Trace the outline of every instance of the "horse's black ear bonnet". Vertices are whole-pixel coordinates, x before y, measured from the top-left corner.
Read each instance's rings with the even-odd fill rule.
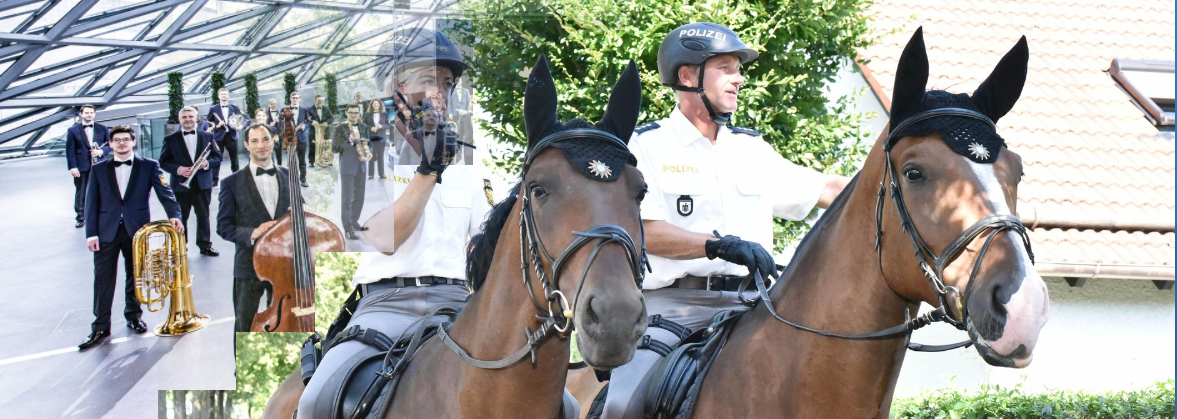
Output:
[[[555,113],[559,102],[546,57],[541,56],[529,75],[524,106],[527,135],[529,143],[523,168],[525,174],[535,157],[548,147],[560,149],[567,159],[593,180],[610,182],[618,179],[626,164],[636,165],[636,159],[629,150],[627,145],[636,124],[641,102],[641,86],[635,64],[631,61],[614,88],[602,120],[594,126],[578,118],[561,125]]]
[[[928,62],[920,27],[905,48],[897,71],[887,150],[891,149],[900,138],[907,136],[923,136],[935,132],[957,153],[979,163],[991,163],[996,160],[1001,149],[1005,147],[1005,140],[995,131],[995,122],[1010,110],[1020,95],[1027,73],[1028,47],[1024,37],[1004,56],[990,75],[971,96],[963,93],[953,94],[938,90],[925,92],[928,76]]]

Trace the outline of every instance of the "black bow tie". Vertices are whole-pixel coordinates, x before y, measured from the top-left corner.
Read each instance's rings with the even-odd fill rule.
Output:
[[[133,160],[128,160],[124,161],[113,161],[113,164],[116,168],[121,165],[132,166],[132,164]]]
[[[183,131],[182,134],[183,136],[194,135],[197,133],[194,131]]]
[[[271,176],[275,176],[277,172],[276,168],[264,169],[258,167],[255,172],[255,176],[267,175]]]
[[[83,128],[93,128],[93,125],[83,125]]]

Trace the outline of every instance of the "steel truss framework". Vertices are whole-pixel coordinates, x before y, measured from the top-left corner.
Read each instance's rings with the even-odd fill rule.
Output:
[[[157,108],[168,99],[159,88],[166,85],[168,72],[182,71],[186,85],[185,100],[204,101],[210,97],[209,79],[215,70],[225,74],[227,87],[236,91],[244,86],[243,66],[251,60],[267,57],[266,65],[252,69],[260,86],[293,71],[300,86],[319,84],[325,75],[324,67],[335,63],[335,73],[341,80],[388,61],[370,41],[384,39],[394,30],[410,25],[421,25],[427,18],[452,16],[447,9],[461,0],[395,0],[323,1],[299,0],[219,1],[233,5],[234,11],[196,21],[195,17],[212,2],[205,0],[149,0],[90,14],[100,0],[0,0],[0,22],[10,22],[0,33],[0,108],[19,111],[0,119],[0,145],[19,138],[25,151],[42,139],[52,125],[71,119],[81,105],[92,104],[102,110],[101,119],[128,117]],[[48,63],[39,61],[47,52],[69,47],[84,47],[86,54]],[[316,13],[309,21],[276,30],[291,13]],[[361,32],[355,29],[365,17],[381,23]],[[173,55],[185,58],[151,66],[152,61]],[[75,85],[81,86],[71,92],[62,92],[62,84]],[[122,37],[103,36],[121,30]],[[353,57],[367,57],[344,62],[338,61]],[[211,36],[221,42],[205,42]],[[116,104],[116,109],[103,109]]]

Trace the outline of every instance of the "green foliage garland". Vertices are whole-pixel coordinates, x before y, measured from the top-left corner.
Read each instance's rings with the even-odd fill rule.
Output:
[[[296,73],[288,72],[284,74],[283,86],[285,93],[284,97],[286,105],[289,106],[290,104],[290,94],[296,90]]]
[[[325,82],[326,100],[329,110],[332,115],[338,115],[337,89],[338,79],[334,73],[329,73],[325,75]]]
[[[1174,380],[1155,383],[1144,390],[1101,393],[1062,391],[1045,394],[1029,394],[1016,387],[987,386],[977,393],[966,393],[940,390],[916,399],[898,400],[893,404],[890,417],[894,419],[972,419],[989,418],[1058,419],[1081,418],[1090,419],[1139,418],[1174,418]]]
[[[169,112],[167,124],[179,124],[178,114],[184,105],[182,79],[182,72],[171,72],[167,74],[168,82],[168,98]]]
[[[520,147],[525,144],[522,106],[526,75],[539,55],[547,53],[560,96],[560,119],[581,117],[594,122],[601,117],[613,84],[630,59],[637,61],[643,84],[643,111],[639,121],[654,121],[667,117],[677,102],[673,89],[660,85],[657,73],[657,50],[666,33],[687,22],[713,21],[734,29],[745,43],[762,53],[759,59],[744,69],[747,81],[740,90],[740,106],[734,114],[734,125],[758,129],[773,147],[792,162],[828,173],[850,175],[865,154],[864,137],[868,133],[858,128],[867,115],[850,111],[857,97],[847,96],[832,103],[822,94],[841,69],[853,61],[858,51],[876,39],[869,27],[867,9],[873,0],[829,0],[817,2],[750,2],[735,0],[619,2],[615,0],[475,0],[467,8],[486,12],[473,22],[468,32],[455,34],[455,41],[473,48],[468,70],[481,106],[491,117],[481,124],[498,141]],[[777,247],[800,237],[808,229],[800,222],[779,225],[776,237]],[[496,156],[495,167],[509,173],[517,172],[522,151],[518,149]]]
[[[251,119],[253,116],[253,112],[254,112],[261,107],[258,93],[257,78],[255,74],[252,72],[244,76],[244,83],[246,91],[245,96],[245,112]]]
[[[210,80],[211,96],[211,103],[219,103],[219,98],[218,93],[221,88],[225,86],[225,74],[219,71],[214,71],[211,76]]]

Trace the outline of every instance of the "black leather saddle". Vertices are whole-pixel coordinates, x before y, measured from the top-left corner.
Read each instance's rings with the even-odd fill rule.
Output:
[[[323,344],[324,354],[338,344],[354,340],[365,344],[364,348],[347,359],[339,368],[331,373],[313,404],[315,417],[337,419],[358,419],[382,417],[390,404],[401,374],[423,342],[436,335],[438,328],[447,327],[456,318],[457,310],[452,308],[444,308],[416,322],[402,337],[395,341],[379,331],[353,326],[343,330]],[[309,380],[320,357],[316,354],[310,357],[315,350],[312,342],[318,337],[313,335],[304,345],[303,354],[304,379]]]
[[[689,418],[693,412],[702,380],[719,352],[725,344],[735,324],[746,310],[723,311],[714,316],[709,326],[702,330],[691,332],[682,326],[656,316],[651,317],[650,326],[663,328],[682,337],[681,342],[674,348],[644,336],[638,345],[639,349],[648,349],[664,356],[653,368],[649,374],[648,387],[636,391],[646,391],[644,411],[647,419]],[[592,403],[587,418],[600,418],[603,413],[604,403],[609,386],[606,385]]]

